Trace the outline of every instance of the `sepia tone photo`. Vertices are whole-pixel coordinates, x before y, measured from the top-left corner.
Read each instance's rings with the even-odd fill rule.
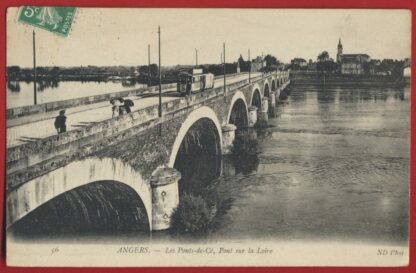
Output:
[[[157,267],[164,266],[407,266],[409,257],[410,50],[411,32],[411,12],[406,10],[256,9],[167,9],[44,7],[25,6],[7,9],[6,128],[6,258],[9,266]]]

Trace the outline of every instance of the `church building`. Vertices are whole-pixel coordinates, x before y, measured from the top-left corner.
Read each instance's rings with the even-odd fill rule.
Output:
[[[340,74],[351,74],[360,75],[368,73],[369,64],[370,60],[371,60],[369,55],[365,54],[343,54],[343,47],[341,43],[341,39],[339,39],[339,41],[337,51],[337,62]]]

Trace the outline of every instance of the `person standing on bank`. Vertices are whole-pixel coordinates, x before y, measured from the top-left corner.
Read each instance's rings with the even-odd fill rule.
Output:
[[[56,117],[55,122],[54,124],[56,129],[59,135],[60,134],[66,132],[66,121],[65,110],[61,110],[60,112],[59,110],[59,115]]]

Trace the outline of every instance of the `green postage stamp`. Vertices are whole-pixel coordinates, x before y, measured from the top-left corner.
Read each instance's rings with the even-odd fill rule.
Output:
[[[75,7],[45,7],[25,6],[19,8],[18,21],[47,30],[56,34],[63,36],[68,36],[74,18],[75,12]]]

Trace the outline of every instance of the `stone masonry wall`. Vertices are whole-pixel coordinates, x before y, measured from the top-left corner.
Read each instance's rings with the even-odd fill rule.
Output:
[[[147,179],[158,165],[166,164],[169,159],[171,149],[182,123],[192,111],[202,106],[207,106],[214,110],[221,124],[225,125],[232,97],[237,90],[242,91],[246,98],[247,103],[250,103],[252,85],[257,82],[262,87],[261,77],[256,77],[248,86],[248,80],[227,86],[227,95],[225,101],[222,86],[205,92],[194,94],[188,99],[184,97],[180,99],[163,103],[163,118],[158,117],[157,105],[136,111],[130,114],[95,124],[78,131],[69,132],[59,136],[55,136],[31,143],[7,149],[7,180],[6,189],[9,191],[34,178],[72,162],[89,156],[108,157],[115,157],[127,162]],[[162,135],[158,136],[157,124],[162,124]]]

